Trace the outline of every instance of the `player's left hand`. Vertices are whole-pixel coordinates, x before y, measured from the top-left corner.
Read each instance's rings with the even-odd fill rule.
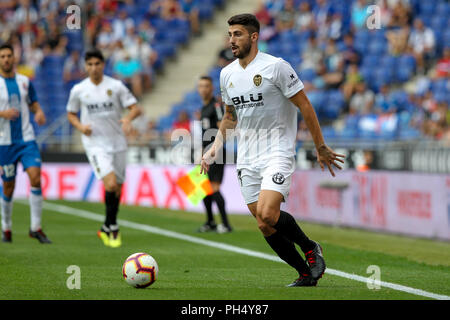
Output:
[[[338,161],[342,163],[344,163],[343,158],[345,158],[345,155],[335,153],[332,149],[327,146],[328,145],[323,144],[317,148],[317,160],[322,168],[322,172],[325,168],[325,164],[327,166],[330,172],[334,178],[335,174],[333,170],[332,165],[340,170],[343,168],[338,164],[335,162]]]
[[[45,124],[46,122],[46,118],[42,110],[40,109],[35,113],[34,118],[35,122],[40,126]]]
[[[127,135],[131,132],[132,128],[131,122],[130,120],[126,118],[122,118],[120,121],[122,125],[122,129],[125,134]]]

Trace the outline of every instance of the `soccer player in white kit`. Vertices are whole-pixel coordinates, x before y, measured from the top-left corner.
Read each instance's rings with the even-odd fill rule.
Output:
[[[125,134],[131,130],[131,121],[141,114],[141,110],[138,106],[136,99],[122,82],[103,74],[105,63],[101,51],[94,49],[85,53],[85,65],[88,77],[72,88],[67,106],[67,113],[69,122],[82,133],[82,142],[88,159],[94,171],[97,178],[103,181],[105,192],[106,220],[97,234],[106,246],[117,247],[121,246],[121,238],[117,221],[122,186],[125,180],[127,144]],[[121,113],[125,108],[130,110],[124,117]],[[76,113],[81,112],[80,119]]]
[[[225,114],[220,126],[218,134],[213,145],[202,157],[202,172],[206,172],[227,137],[233,130],[237,131],[238,144],[237,170],[242,194],[250,211],[256,219],[260,230],[271,247],[283,260],[298,271],[300,277],[288,286],[315,286],[326,269],[321,246],[307,237],[290,214],[280,210],[281,203],[286,200],[289,192],[291,176],[295,169],[295,146],[297,127],[297,108],[299,108],[312,135],[317,151],[319,164],[324,171],[325,164],[334,177],[333,165],[341,170],[336,161],[342,162],[343,155],[334,153],[325,143],[316,114],[303,89],[303,84],[291,66],[284,60],[258,51],[259,23],[255,16],[250,14],[239,14],[228,19],[229,29],[229,36],[232,52],[237,59],[221,70],[220,81],[223,100],[226,106]],[[305,256],[307,264],[294,245],[299,245]]]

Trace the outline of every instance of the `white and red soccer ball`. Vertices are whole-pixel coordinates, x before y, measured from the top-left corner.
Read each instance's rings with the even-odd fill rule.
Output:
[[[158,274],[158,266],[156,261],[153,257],[146,253],[136,253],[129,256],[125,261],[122,268],[122,274],[126,282],[130,285],[137,288],[145,288],[149,286],[156,281]]]

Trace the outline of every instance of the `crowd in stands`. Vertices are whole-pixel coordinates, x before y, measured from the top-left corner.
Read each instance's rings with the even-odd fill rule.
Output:
[[[448,107],[450,100],[450,3],[445,0],[424,1],[414,0],[262,0],[255,14],[261,23],[260,50],[284,58],[294,67],[305,84],[305,89],[320,119],[327,139],[414,139],[427,137],[439,140],[450,140],[450,112]],[[100,0],[96,1],[76,0],[2,0],[0,4],[0,42],[10,42],[14,47],[19,72],[29,76],[34,80],[37,92],[45,111],[55,116],[64,112],[68,93],[72,85],[84,77],[83,52],[87,47],[100,47],[107,58],[106,73],[122,79],[138,97],[150,90],[155,79],[155,70],[162,68],[166,60],[176,54],[178,46],[185,44],[191,35],[198,36],[202,34],[201,21],[212,17],[213,8],[225,0]],[[174,106],[170,114],[160,119],[145,122],[139,129],[150,138],[168,137],[167,132],[194,119],[201,104],[198,94],[194,91],[186,93],[184,100]],[[234,60],[225,38],[224,48],[218,54],[217,64],[210,71],[218,98],[220,98],[219,77],[220,69]],[[73,3],[82,7],[82,25],[79,31],[66,29],[67,7]],[[308,138],[302,131],[302,121],[299,117],[299,137]],[[376,11],[368,9],[371,4],[377,5]],[[374,18],[374,12],[379,14],[379,20]]]
[[[444,0],[427,1],[409,0],[263,0],[255,13],[261,24],[260,41],[260,50],[285,59],[295,68],[305,85],[305,89],[321,121],[324,134],[328,140],[341,140],[369,139],[373,141],[427,138],[450,141],[450,67],[450,3]],[[182,102],[173,106],[172,113],[159,121],[159,130],[170,130],[179,113],[184,110],[193,112],[201,105],[199,97],[189,91]],[[220,69],[233,59],[228,59],[226,45],[219,55],[218,64],[209,72],[218,88]],[[311,139],[300,117],[298,137],[299,141]],[[374,9],[368,6],[376,4],[379,16],[374,18]]]
[[[83,55],[86,49],[96,47],[101,49],[106,59],[106,73],[122,80],[138,98],[151,90],[155,77],[156,71],[162,70],[167,59],[175,56],[180,46],[187,44],[191,36],[199,36],[202,32],[202,22],[212,18],[215,8],[224,5],[225,0],[100,0],[93,1],[82,0],[1,0],[0,5],[0,43],[8,42],[13,45],[17,64],[17,71],[30,77],[35,85],[38,96],[44,111],[49,115],[49,124],[64,116],[66,104],[71,87],[86,76],[85,72]],[[72,5],[77,5],[80,9],[80,27],[73,29],[67,26],[68,17],[74,12],[66,10]],[[45,127],[36,127],[38,133],[46,128]]]

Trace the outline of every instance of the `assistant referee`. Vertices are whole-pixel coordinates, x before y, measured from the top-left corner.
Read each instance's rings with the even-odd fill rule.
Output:
[[[223,157],[219,157],[215,163],[211,164],[208,175],[213,190],[213,194],[205,197],[203,201],[205,206],[207,217],[206,223],[199,228],[199,232],[217,231],[219,233],[231,232],[232,229],[228,221],[225,205],[225,201],[220,191],[220,186],[223,180],[224,168],[224,161]],[[223,106],[215,98],[213,94],[214,90],[212,78],[208,76],[203,76],[199,78],[198,87],[198,92],[202,99],[203,103],[201,111],[202,137],[203,137],[202,144],[203,154],[208,149],[214,140],[221,120],[223,115]],[[213,215],[212,206],[212,202],[215,202],[219,210],[223,224],[216,225]]]

